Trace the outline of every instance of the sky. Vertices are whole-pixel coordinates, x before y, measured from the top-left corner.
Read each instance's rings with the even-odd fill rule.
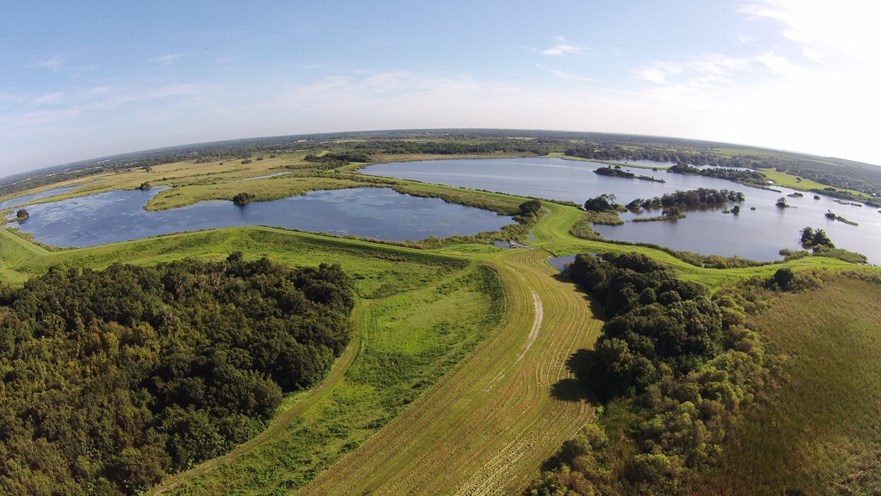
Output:
[[[656,135],[738,143],[852,159],[881,165],[881,147],[876,145],[877,120],[881,114],[881,29],[877,29],[881,3],[849,0],[643,1],[373,1],[152,1],[147,2],[3,0],[0,4],[0,176],[88,158],[171,145],[261,136],[363,130],[423,128],[487,128],[546,129]]]

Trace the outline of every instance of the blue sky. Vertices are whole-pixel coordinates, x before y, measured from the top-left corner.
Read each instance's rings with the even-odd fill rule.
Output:
[[[881,37],[873,24],[881,10],[870,2],[851,0],[824,2],[791,0],[626,2],[548,1],[341,2],[314,2],[94,2],[4,1],[0,7],[0,175],[103,155],[178,144],[257,136],[357,130],[450,127],[491,127],[635,133],[726,141],[828,155],[881,164],[881,147],[875,146],[875,119],[880,115]]]

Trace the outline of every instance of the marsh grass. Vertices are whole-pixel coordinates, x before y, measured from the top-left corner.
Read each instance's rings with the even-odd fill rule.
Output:
[[[881,369],[877,366],[881,352],[881,284],[839,276],[829,281],[821,289],[783,296],[766,312],[755,318],[755,325],[769,341],[769,349],[787,356],[784,367],[785,383],[776,398],[754,411],[724,446],[719,466],[701,475],[690,487],[689,494],[749,495],[760,494],[878,494],[881,489],[881,426],[876,419],[881,406]]]

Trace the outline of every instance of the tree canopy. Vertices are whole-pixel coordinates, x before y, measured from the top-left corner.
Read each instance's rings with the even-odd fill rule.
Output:
[[[350,340],[348,318],[354,302],[349,283],[339,266],[323,265],[292,270],[263,259],[247,263],[239,252],[220,262],[182,261],[149,267],[116,264],[103,271],[51,268],[44,276],[31,280],[21,290],[0,290],[0,461],[0,494],[134,494],[157,482],[165,473],[177,471],[224,452],[261,431],[281,401],[282,394],[316,384]]]

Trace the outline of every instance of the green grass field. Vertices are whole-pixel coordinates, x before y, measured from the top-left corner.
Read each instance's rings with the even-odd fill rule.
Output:
[[[546,215],[532,228],[532,248],[503,250],[483,244],[461,243],[424,250],[262,227],[246,227],[178,234],[82,249],[48,251],[0,229],[0,279],[15,286],[55,265],[102,268],[116,262],[151,264],[187,257],[218,259],[240,250],[249,258],[264,256],[292,265],[340,264],[353,279],[358,299],[353,342],[319,386],[286,398],[275,419],[263,433],[229,453],[164,481],[152,493],[197,494],[365,494],[507,494],[521,492],[538,473],[542,463],[596,414],[590,402],[561,400],[551,394],[551,386],[571,376],[565,361],[578,349],[592,347],[603,323],[592,314],[588,298],[547,264],[548,257],[588,252],[640,252],[675,269],[681,277],[717,288],[748,277],[768,278],[783,265],[798,270],[855,270],[852,264],[814,256],[780,264],[725,270],[693,266],[661,250],[579,239],[568,232],[584,213],[578,208],[545,202]],[[754,435],[748,422],[723,464],[727,471],[706,475],[701,487],[715,488],[746,473],[749,446],[805,453],[818,453],[815,458],[780,458],[780,475],[803,462],[823,470],[842,465],[834,477],[858,474],[862,465],[874,470],[871,447],[881,441],[873,426],[862,444],[842,440],[868,426],[868,416],[857,415],[840,430],[826,428],[819,448],[808,450],[813,431],[798,431],[810,418],[826,422],[845,414],[860,387],[875,388],[868,357],[880,351],[870,330],[877,329],[881,292],[875,284],[837,282],[820,291],[789,296],[758,322],[775,345],[803,368],[791,368],[798,381],[818,380],[809,397],[800,389],[782,393],[781,413],[764,423],[759,415]],[[268,195],[324,185],[391,185],[397,190],[506,211],[516,208],[523,198],[456,188],[362,176],[350,169],[318,175],[301,157],[285,156],[245,164],[172,164],[101,176],[69,195],[136,186],[145,180],[176,185],[181,195],[166,194],[163,205],[180,205],[253,187]],[[247,182],[240,179],[289,170],[289,175]],[[754,479],[762,487],[781,488],[779,479]],[[874,392],[858,407],[878,411]],[[844,364],[849,348],[860,347],[859,360]],[[832,309],[852,309],[847,318],[836,322]],[[796,474],[790,480],[804,487],[815,480]],[[843,460],[849,453],[861,453],[854,465]],[[793,439],[764,441],[759,434]],[[839,351],[823,356],[824,345]],[[832,365],[839,369],[835,374],[823,372]],[[859,268],[862,272],[877,273],[877,268]],[[822,332],[836,328],[834,337]],[[813,408],[804,408],[803,395]]]
[[[774,169],[762,169],[761,172],[769,179],[775,182],[776,185],[804,191],[809,191],[815,189],[823,189],[828,186],[806,178],[802,178],[785,172],[779,172]],[[852,194],[859,198],[870,199],[870,195],[855,190],[839,188],[834,188],[840,191],[844,191]]]

